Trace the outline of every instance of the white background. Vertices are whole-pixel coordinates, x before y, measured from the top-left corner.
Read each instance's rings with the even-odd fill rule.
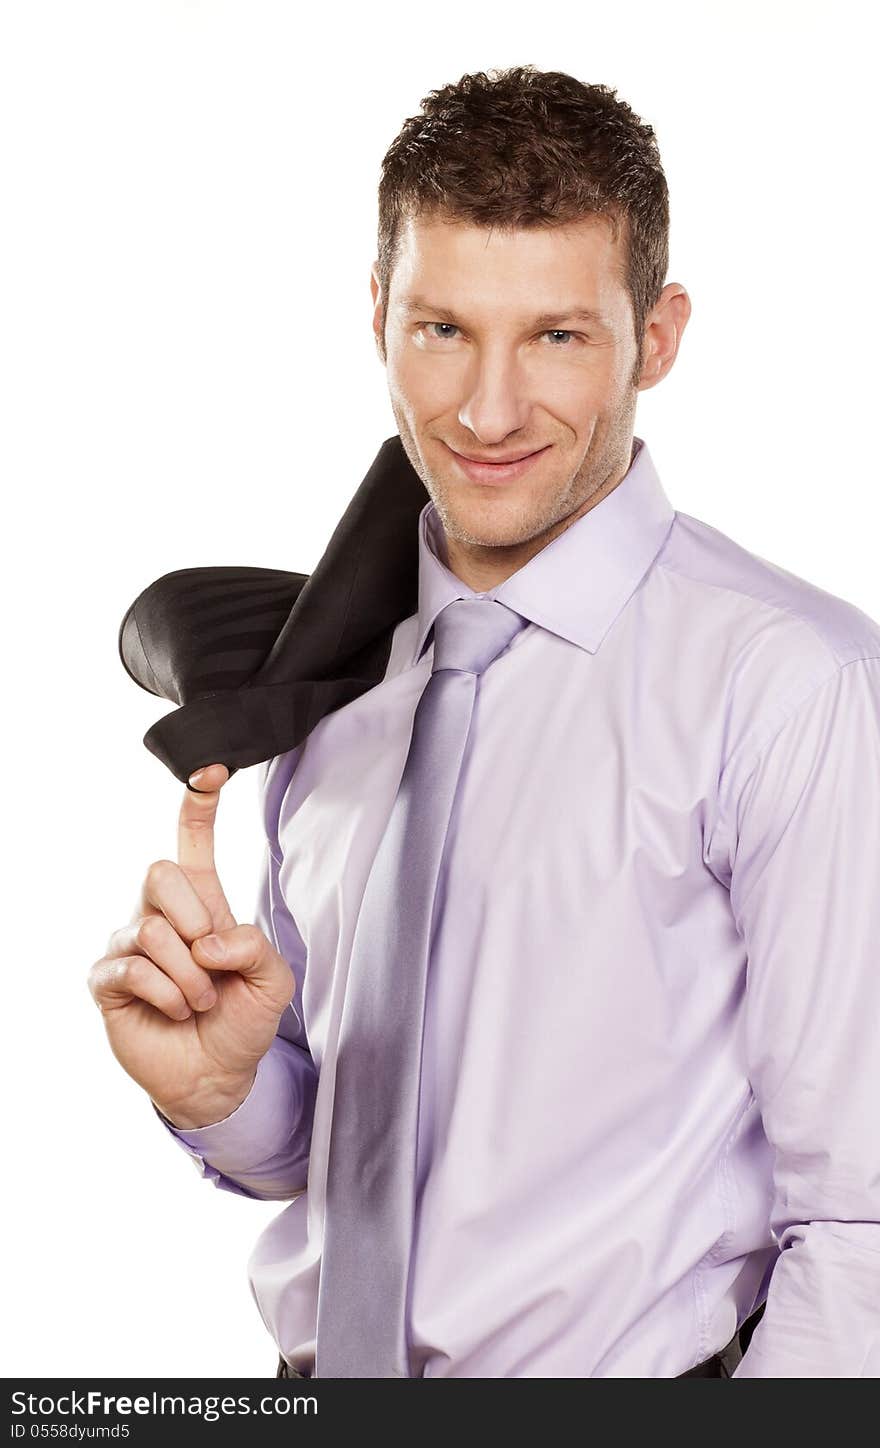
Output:
[[[249,1292],[246,1259],[261,1228],[284,1207],[214,1190],[160,1126],[146,1097],[113,1060],[85,978],[112,930],[127,921],[148,862],[173,853],[182,787],[140,741],[169,705],[136,688],[117,658],[117,628],[128,603],[153,579],[174,568],[231,563],[310,571],[393,421],[370,329],[378,172],[385,149],[426,93],[470,71],[526,62],[611,85],[656,129],[672,197],[671,279],[688,287],[694,309],[673,374],[640,398],[636,433],[647,440],[672,504],[880,619],[873,405],[877,379],[876,131],[871,7],[856,3],[514,3],[504,0],[335,7],[222,0],[7,0],[0,12],[0,239],[4,622],[3,1115],[4,1375],[273,1376],[277,1355]],[[240,771],[220,797],[218,866],[239,919],[251,918],[262,852],[255,770]]]

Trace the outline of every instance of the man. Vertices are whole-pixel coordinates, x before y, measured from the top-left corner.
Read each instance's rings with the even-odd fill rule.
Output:
[[[672,508],[634,422],[637,397],[671,370],[691,309],[685,288],[667,281],[668,197],[653,134],[612,91],[527,67],[463,78],[428,97],[391,146],[383,167],[373,325],[403,446],[430,499],[420,515],[418,610],[398,625],[382,682],[323,718],[298,747],[269,760],[262,777],[267,856],[256,926],[235,923],[216,874],[210,839],[225,767],[203,769],[182,804],[179,858],[149,868],[140,907],[89,977],[115,1052],[207,1176],[226,1191],[291,1202],[262,1235],[249,1265],[259,1307],[289,1376],[878,1376],[880,1277],[876,1143],[880,817],[880,627],[869,617]],[[743,1356],[717,1357],[748,1318],[753,1333]]]

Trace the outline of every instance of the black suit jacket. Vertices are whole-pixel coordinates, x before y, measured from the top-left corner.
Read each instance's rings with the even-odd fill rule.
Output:
[[[184,783],[198,766],[220,762],[232,773],[296,747],[322,717],[357,697],[384,678],[395,626],[418,607],[418,518],[429,497],[396,435],[384,442],[334,531],[312,575],[258,567],[226,566],[181,569],[162,576],[142,591],[126,611],[119,628],[119,654],[128,673],[144,690],[178,704],[147,731],[142,742]]]

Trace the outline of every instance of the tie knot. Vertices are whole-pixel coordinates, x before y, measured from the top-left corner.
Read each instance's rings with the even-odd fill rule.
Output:
[[[481,674],[529,622],[523,616],[496,600],[483,598],[468,598],[454,601],[443,608],[434,621],[434,649],[432,673],[440,669],[452,669]]]

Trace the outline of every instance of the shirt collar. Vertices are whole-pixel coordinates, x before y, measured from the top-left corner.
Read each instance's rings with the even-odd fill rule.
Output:
[[[630,468],[614,489],[505,580],[483,594],[477,594],[443,563],[445,536],[433,501],[428,502],[419,515],[418,633],[412,663],[419,662],[436,616],[453,599],[483,596],[499,600],[534,623],[595,654],[604,637],[659,552],[675,517],[643,439],[634,437]]]

